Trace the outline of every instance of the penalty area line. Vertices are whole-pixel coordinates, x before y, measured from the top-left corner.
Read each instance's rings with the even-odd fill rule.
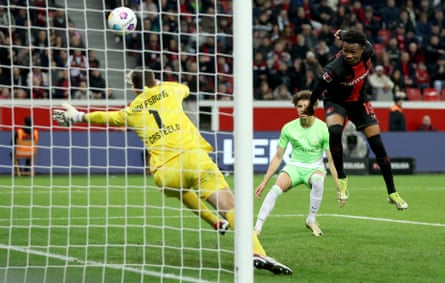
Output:
[[[177,276],[176,274],[156,272],[138,268],[133,267],[129,267],[121,264],[107,264],[99,262],[93,261],[84,261],[78,258],[66,256],[61,255],[52,253],[44,252],[23,247],[0,244],[0,249],[20,252],[31,255],[35,255],[55,259],[60,260],[68,263],[72,263],[81,265],[85,265],[91,267],[102,267],[116,270],[120,270],[151,276],[160,278],[169,279],[180,280],[181,282],[200,283],[212,283],[212,281],[207,281],[191,277],[183,276]]]

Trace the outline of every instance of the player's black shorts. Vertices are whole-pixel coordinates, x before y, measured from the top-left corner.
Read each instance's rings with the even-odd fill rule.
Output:
[[[325,113],[326,117],[333,114],[338,114],[348,119],[354,123],[357,129],[357,130],[361,130],[369,126],[374,125],[379,123],[376,117],[375,113],[371,104],[369,101],[357,102],[346,102],[341,104],[330,101],[325,101],[324,104]]]

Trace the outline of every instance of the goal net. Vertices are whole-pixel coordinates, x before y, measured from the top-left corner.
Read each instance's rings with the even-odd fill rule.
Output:
[[[51,111],[67,101],[82,111],[122,109],[135,97],[124,81],[126,73],[137,66],[145,66],[154,70],[158,79],[165,81],[179,81],[189,86],[192,95],[184,103],[184,109],[215,149],[214,159],[220,164],[222,133],[212,129],[210,109],[214,103],[233,100],[233,70],[232,1],[98,1],[36,0],[32,1],[2,1],[0,5],[1,91],[0,120],[0,282],[232,282],[234,275],[234,233],[230,231],[223,236],[189,210],[178,199],[164,197],[149,173],[148,157],[142,143],[133,132],[123,128],[77,124],[69,128],[59,127],[51,117]],[[111,9],[125,5],[133,9],[138,17],[137,31],[122,37],[107,30],[107,16]],[[30,146],[24,155],[17,154],[17,146],[24,141],[27,137],[37,145],[35,153]],[[223,168],[231,185],[232,165]]]

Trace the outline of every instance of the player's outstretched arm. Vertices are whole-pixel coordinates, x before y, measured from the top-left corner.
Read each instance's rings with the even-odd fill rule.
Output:
[[[61,126],[69,126],[72,124],[76,123],[83,122],[83,118],[85,114],[84,112],[79,111],[74,107],[65,101],[62,105],[65,109],[66,110],[53,110],[53,119],[57,121],[57,123]]]

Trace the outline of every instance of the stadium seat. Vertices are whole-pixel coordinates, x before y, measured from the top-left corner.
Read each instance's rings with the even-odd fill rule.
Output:
[[[406,91],[406,93],[408,100],[413,101],[417,101],[422,100],[422,95],[420,89],[416,88],[407,88]]]
[[[386,45],[389,41],[391,37],[391,31],[387,29],[382,29],[378,30],[378,36],[382,41],[382,43]]]
[[[438,91],[434,88],[425,88],[423,91],[423,100],[426,101],[438,101],[440,100],[440,96]]]

